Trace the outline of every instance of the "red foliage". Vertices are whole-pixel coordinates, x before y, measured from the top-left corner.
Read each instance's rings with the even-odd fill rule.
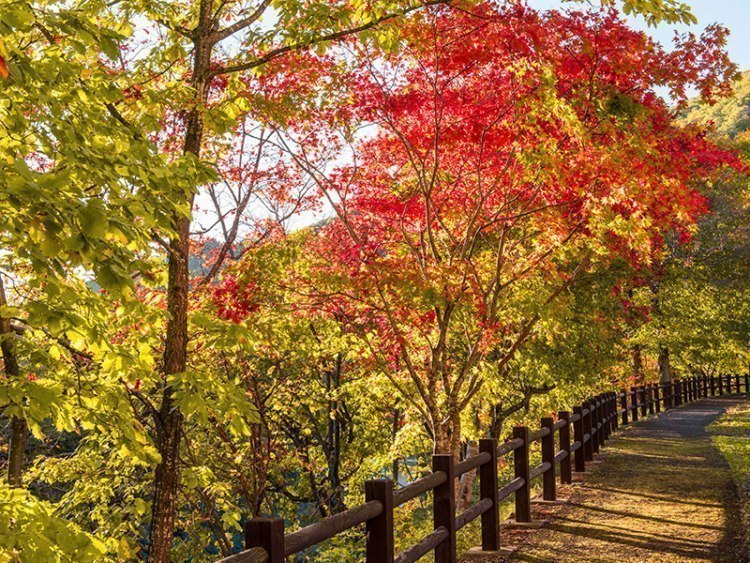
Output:
[[[318,286],[306,291],[309,312],[331,314],[348,329],[365,335],[381,369],[385,365],[394,377],[407,369],[422,399],[442,385],[453,401],[460,388],[475,390],[466,379],[481,357],[495,346],[509,351],[536,309],[512,292],[528,281],[527,292],[540,291],[540,301],[571,280],[583,258],[601,261],[624,259],[644,271],[658,262],[666,233],[676,231],[684,242],[708,204],[694,187],[725,166],[743,169],[738,157],[713,145],[697,128],[676,125],[673,108],[656,94],[656,87],[668,90],[679,108],[691,86],[708,98],[726,92],[735,70],[723,50],[726,31],[714,25],[699,39],[687,35],[668,53],[643,33],[630,29],[613,11],[540,13],[515,3],[500,9],[488,2],[463,12],[442,5],[421,11],[404,23],[404,45],[396,53],[355,45],[357,66],[342,78],[330,60],[302,54],[316,64],[294,65],[299,59],[278,59],[258,83],[248,83],[248,96],[259,97],[258,86],[271,100],[289,100],[288,90],[296,86],[308,98],[314,72],[323,73],[322,82],[346,86],[345,104],[330,104],[312,118],[316,126],[299,126],[297,161],[316,181],[335,209],[338,218],[319,228],[308,250],[317,260]],[[229,277],[212,291],[220,316],[238,322],[258,307],[258,286]],[[348,119],[349,130],[369,125],[333,173],[315,161],[342,145],[331,126]],[[284,168],[279,189],[304,177]],[[642,312],[624,297],[623,308],[638,316]]]
[[[213,287],[211,293],[211,299],[217,310],[217,314],[220,318],[237,323],[242,322],[245,318],[260,307],[257,301],[258,288],[254,281],[249,280],[239,284],[237,280],[234,276],[227,275],[223,277],[219,284]]]
[[[714,25],[701,38],[683,37],[669,54],[642,32],[630,29],[614,11],[539,13],[518,4],[500,10],[485,2],[470,13],[439,7],[411,19],[405,31],[408,43],[396,53],[358,52],[360,65],[349,75],[353,118],[376,125],[376,133],[358,143],[356,165],[340,167],[324,187],[337,203],[338,220],[325,227],[318,251],[326,260],[321,272],[328,279],[346,278],[347,297],[326,295],[317,306],[344,318],[361,332],[375,331],[392,366],[408,347],[431,359],[431,344],[445,312],[460,306],[470,309],[473,321],[485,334],[476,343],[483,351],[503,337],[495,291],[533,274],[556,285],[568,280],[575,262],[546,259],[557,249],[568,245],[578,257],[593,245],[605,245],[610,257],[624,258],[639,268],[658,261],[666,231],[677,230],[684,240],[708,205],[693,186],[726,165],[741,167],[737,157],[712,145],[698,129],[678,127],[668,104],[654,92],[656,87],[667,88],[679,105],[692,84],[707,98],[725,92],[735,70],[723,51],[726,30]],[[482,250],[501,266],[498,277]],[[492,244],[501,249],[498,256],[492,256]]]

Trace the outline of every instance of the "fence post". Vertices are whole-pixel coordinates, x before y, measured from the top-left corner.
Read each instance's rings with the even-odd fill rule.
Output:
[[[705,373],[703,376],[703,396],[708,398],[709,394],[709,388],[708,377]]]
[[[629,423],[628,410],[627,392],[626,388],[621,390],[622,395],[620,399],[620,405],[623,411],[622,414],[622,425],[624,426]]]
[[[567,411],[558,411],[558,418],[565,421],[567,423],[559,430],[559,442],[560,450],[568,453],[560,463],[560,479],[561,483],[566,484],[572,483],[572,478],[570,452],[571,439],[570,422],[570,413]]]
[[[447,477],[446,481],[433,490],[433,514],[434,530],[443,527],[448,531],[448,537],[434,549],[434,559],[436,563],[455,563],[457,559],[456,544],[454,460],[452,454],[435,454],[432,458],[432,466],[433,472],[443,471]]]
[[[530,499],[530,474],[529,451],[529,432],[528,427],[513,427],[513,437],[522,439],[524,444],[514,451],[514,463],[515,477],[520,478],[524,480],[523,486],[515,492],[515,517],[517,522],[531,522]]]
[[[541,444],[542,462],[550,462],[550,468],[543,473],[543,500],[552,501],[556,500],[556,474],[555,451],[555,442],[554,419],[550,417],[542,417],[541,422],[542,428],[549,428],[549,433],[541,438]]]
[[[479,439],[479,453],[486,452],[490,454],[490,460],[479,468],[480,488],[480,500],[488,499],[492,500],[492,507],[483,513],[481,518],[482,538],[482,551],[497,551],[500,547],[499,522],[498,475],[497,439]]]
[[[661,413],[661,383],[656,383],[654,387],[655,399],[655,409],[657,413]]]
[[[374,500],[378,501],[382,504],[383,509],[380,515],[366,522],[366,562],[371,563],[393,563],[394,557],[393,481],[387,479],[377,479],[365,481],[365,498],[367,502]]]
[[[720,374],[718,377],[718,383],[719,395],[723,395],[724,393],[724,376]]]
[[[588,410],[589,412],[584,416],[583,425],[584,435],[588,434],[588,439],[582,444],[586,461],[593,461],[593,452],[594,454],[593,444],[594,438],[592,432],[592,406],[590,401],[584,401],[582,405],[584,411]]]
[[[710,392],[711,396],[716,396],[715,375],[711,375],[710,378]]]
[[[673,398],[672,400],[673,392],[673,382],[669,381],[664,384],[664,394],[663,392],[664,400],[664,409],[665,411],[673,408]]]
[[[686,378],[684,386],[683,384],[683,396],[684,394],[683,401],[685,403],[689,403],[690,401],[690,378]]]
[[[617,411],[617,392],[609,392],[609,405],[612,428],[612,433],[616,432],[619,427],[619,417]]]
[[[574,405],[573,410],[574,415],[579,415],[578,419],[574,422],[573,428],[574,432],[574,441],[580,443],[580,447],[574,452],[574,456],[575,472],[585,472],[585,444],[584,435],[585,433],[584,426],[583,407]]]
[[[599,453],[598,452],[604,443],[605,430],[604,426],[603,405],[602,395],[595,396],[596,412],[596,421],[597,433],[596,435],[597,439],[595,445],[595,452]]]
[[[680,379],[675,380],[675,403],[677,407],[683,404],[682,398],[683,394],[682,387],[683,387],[681,378]]]
[[[744,377],[746,394],[749,398],[750,396],[750,374],[746,373]]]
[[[589,401],[589,408],[591,412],[591,419],[592,453],[599,453],[600,440],[601,436],[600,415],[599,400],[595,397]]]
[[[649,415],[655,415],[654,394],[654,384],[650,382],[647,386],[648,406],[648,411]]]
[[[638,411],[638,387],[636,386],[631,388],[631,396],[632,418],[633,422],[637,422],[639,418]]]
[[[646,418],[648,414],[648,405],[646,393],[646,386],[642,385],[639,389],[640,389],[640,395],[641,409],[640,413],[642,418]]]
[[[281,518],[255,518],[248,521],[245,526],[245,546],[247,550],[256,547],[262,547],[268,555],[268,563],[284,563],[285,559],[284,530],[284,520]]]
[[[735,381],[736,393],[739,394],[741,393],[740,379],[740,375],[736,373],[735,377]]]

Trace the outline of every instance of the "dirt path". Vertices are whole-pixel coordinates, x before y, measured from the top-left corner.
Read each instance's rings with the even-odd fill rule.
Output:
[[[582,483],[568,488],[570,504],[551,508],[537,507],[537,516],[549,518],[547,525],[539,530],[509,533],[510,539],[523,542],[510,561],[550,562],[554,561],[671,562],[708,561],[745,562],[750,560],[743,553],[737,496],[726,461],[712,444],[705,428],[730,406],[739,402],[739,398],[724,397],[708,399],[678,408],[624,430],[602,450],[601,463]]]

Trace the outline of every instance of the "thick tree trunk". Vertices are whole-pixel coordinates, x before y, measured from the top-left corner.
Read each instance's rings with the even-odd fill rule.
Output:
[[[179,482],[179,450],[182,428],[182,414],[179,408],[174,405],[172,389],[165,385],[157,426],[156,445],[161,456],[161,460],[156,469],[155,478],[155,488],[152,509],[149,561],[162,563],[169,561],[175,523],[177,491]],[[164,376],[184,372],[187,364],[187,310],[188,288],[189,220],[180,219],[179,236],[170,243],[168,302],[169,320],[167,326],[164,360]]]
[[[441,454],[450,453],[450,433],[446,424],[438,424],[434,426],[434,433],[433,454]]]
[[[443,412],[432,415],[432,420],[438,420],[439,422],[431,424],[434,429],[434,435],[433,454],[452,454],[456,460],[460,455],[460,417],[456,414],[451,414],[446,416]]]
[[[9,452],[8,471],[8,484],[12,487],[21,487],[22,483],[26,441],[28,434],[28,428],[25,419],[14,416],[11,419],[11,432]]]
[[[20,487],[22,482],[25,448],[28,431],[25,419],[21,417],[11,416],[11,432],[9,448],[9,455],[7,481],[11,487]],[[13,342],[14,335],[11,326],[10,319],[0,316],[0,348],[2,352],[5,373],[9,380],[17,380],[20,376],[20,370]],[[7,306],[7,301],[2,277],[0,274],[0,307]]]
[[[667,347],[660,347],[658,356],[659,378],[660,383],[672,383],[672,374],[669,350]]]
[[[179,451],[182,432],[183,415],[174,402],[172,389],[165,382],[169,375],[183,373],[187,366],[190,230],[190,217],[179,217],[175,219],[176,236],[169,242],[169,257],[167,307],[169,316],[167,324],[164,357],[164,369],[165,385],[157,425],[156,445],[162,458],[156,469],[150,533],[150,546],[148,560],[155,563],[165,563],[169,561],[174,532],[179,480]],[[213,0],[201,0],[200,6],[199,23],[194,36],[194,54],[192,84],[195,90],[194,106],[189,111],[186,123],[184,152],[200,157],[204,128],[203,115],[206,105],[206,96],[210,77],[209,70],[213,44],[210,36],[213,31]],[[193,207],[194,191],[189,197],[189,209]]]

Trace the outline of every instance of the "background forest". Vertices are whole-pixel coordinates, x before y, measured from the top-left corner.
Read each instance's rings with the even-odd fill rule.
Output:
[[[0,439],[0,559],[28,561],[214,560],[242,549],[242,522],[256,515],[282,516],[292,530],[363,501],[363,481],[382,476],[403,484],[428,472],[432,452],[471,456],[480,437],[506,438],[511,428],[597,393],[692,374],[744,373],[750,363],[750,73],[740,74],[725,52],[726,30],[717,24],[663,47],[622,20],[621,10],[658,22],[692,21],[682,2],[629,0],[545,12],[515,1],[308,1],[2,0],[0,4]],[[398,510],[396,541],[407,545],[432,526],[428,504],[417,498]],[[307,552],[316,561],[359,560],[363,543],[345,535]],[[462,477],[458,502],[468,506],[477,486],[471,472]],[[478,542],[471,525],[460,533],[465,548]]]

